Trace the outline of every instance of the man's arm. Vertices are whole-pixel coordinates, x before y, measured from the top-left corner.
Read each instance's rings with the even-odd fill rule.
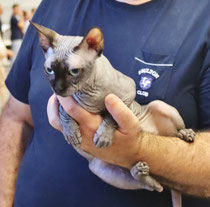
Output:
[[[178,138],[172,137],[165,137],[157,136],[145,133],[141,138],[141,146],[139,152],[139,159],[146,162],[150,167],[150,171],[153,176],[163,184],[173,189],[192,195],[202,197],[210,198],[210,132],[203,132],[201,133],[196,133],[196,137],[194,143],[189,144],[183,141]]]
[[[27,104],[22,103],[13,97],[11,95],[0,119],[0,207],[12,207],[13,204],[15,187],[16,180],[18,168],[24,152],[27,143],[31,133],[33,127],[30,108]]]
[[[19,19],[17,26],[18,24],[18,28],[23,32],[24,31],[25,23],[23,19],[21,19],[20,21]]]
[[[22,32],[24,32],[24,30],[25,24],[22,10],[19,11],[19,16],[20,20],[19,18],[17,25]]]
[[[60,102],[68,113],[80,124],[80,128],[83,138],[81,147],[95,156],[105,161],[128,168],[130,168],[136,163],[140,161],[147,162],[150,167],[150,173],[160,181],[167,186],[188,194],[203,197],[210,197],[210,132],[197,133],[194,143],[187,143],[180,139],[175,137],[163,137],[145,133],[141,133],[139,123],[137,119],[134,115],[120,99],[113,95],[108,95],[105,101],[106,107],[118,124],[119,128],[116,130],[113,145],[104,149],[99,149],[94,146],[93,140],[93,136],[101,122],[100,118],[96,115],[89,113],[76,104],[72,98],[63,98],[59,97]],[[56,128],[60,129],[57,115],[55,111],[57,101],[53,95],[48,104],[48,115],[50,123]]]
[[[135,150],[137,145],[137,153],[133,155],[132,161],[127,163],[127,167],[139,161],[147,162],[150,167],[150,173],[156,177],[160,182],[169,187],[191,195],[210,198],[210,132],[205,132],[200,132],[196,133],[196,137],[194,143],[188,143],[176,137],[171,137],[159,136],[146,133],[140,133],[135,139],[131,136],[128,138],[134,141],[134,146],[130,148]],[[132,122],[130,119],[134,120],[125,105],[116,97],[110,94],[106,99],[106,107],[118,123],[123,121],[123,128],[126,128],[126,124],[128,121]],[[129,134],[129,130],[125,133]],[[133,122],[134,126],[135,126],[135,122]],[[132,155],[132,152],[128,153]]]

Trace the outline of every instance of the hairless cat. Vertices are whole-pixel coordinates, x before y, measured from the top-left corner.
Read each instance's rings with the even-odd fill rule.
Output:
[[[63,36],[50,29],[32,22],[32,24],[38,30],[40,45],[43,50],[46,60],[44,65],[44,69],[46,76],[50,83],[53,91],[58,95],[63,97],[72,96],[78,104],[88,111],[103,115],[103,120],[96,132],[93,139],[95,146],[101,148],[107,147],[111,145],[113,140],[113,135],[118,126],[112,116],[107,112],[104,101],[106,96],[111,93],[117,95],[131,110],[137,117],[142,130],[150,133],[168,136],[176,136],[188,142],[193,142],[195,134],[192,129],[186,129],[183,121],[177,110],[173,107],[159,100],[153,101],[147,105],[142,106],[135,101],[136,89],[135,83],[132,79],[113,68],[111,64],[106,57],[102,54],[104,46],[104,40],[102,32],[99,28],[95,27],[90,30],[85,37],[75,36]],[[82,139],[78,123],[66,113],[60,104],[59,109],[60,121],[62,128],[62,132],[67,142],[73,146],[77,151],[88,160],[90,170],[103,180],[113,186],[123,189],[144,189],[161,192],[163,188],[153,177],[149,175],[149,166],[144,162],[138,162],[130,169],[128,169],[105,162],[82,150],[80,146]],[[172,189],[172,199],[174,207],[181,207],[181,194]]]

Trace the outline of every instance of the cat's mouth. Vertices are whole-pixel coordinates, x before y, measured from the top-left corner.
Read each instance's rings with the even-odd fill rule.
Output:
[[[68,97],[69,95],[68,94],[56,93],[56,95],[58,95],[62,97]]]
[[[53,91],[56,93],[54,94],[64,97],[70,96],[69,95],[66,91],[67,90],[59,90],[55,88],[53,88]]]

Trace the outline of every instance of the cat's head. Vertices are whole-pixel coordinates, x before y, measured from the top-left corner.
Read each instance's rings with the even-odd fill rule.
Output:
[[[39,39],[40,45],[44,53],[46,61],[45,60],[44,69],[46,76],[50,83],[52,88],[57,95],[64,96],[69,96],[81,89],[83,85],[89,78],[94,71],[95,65],[95,61],[101,54],[103,50],[104,46],[104,42],[103,35],[100,29],[96,27],[92,28],[84,37],[63,36],[50,29],[40,25],[31,22],[37,30],[39,34]]]

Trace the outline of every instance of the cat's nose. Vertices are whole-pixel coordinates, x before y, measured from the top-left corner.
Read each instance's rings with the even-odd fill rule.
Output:
[[[58,83],[57,84],[56,83],[54,87],[53,87],[55,92],[59,95],[62,95],[63,92],[65,92],[65,88],[67,88],[63,85],[65,84]]]

